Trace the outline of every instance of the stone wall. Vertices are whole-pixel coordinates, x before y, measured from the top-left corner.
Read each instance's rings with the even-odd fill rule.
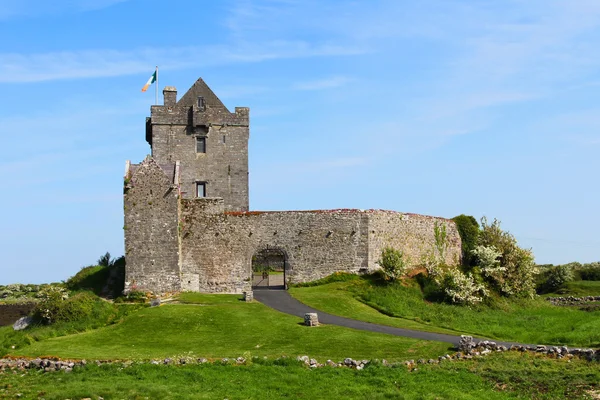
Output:
[[[374,210],[369,212],[369,265],[374,265],[378,262],[383,248],[390,247],[403,251],[405,258],[408,262],[409,267],[423,265],[425,259],[433,253],[435,248],[434,229],[435,223],[446,225],[447,249],[445,253],[445,260],[448,265],[459,264],[461,255],[461,240],[454,221],[443,218],[381,210]]]
[[[368,271],[367,256],[367,215],[359,212],[340,210],[323,211],[255,212],[208,214],[200,211],[206,207],[204,199],[183,200],[182,209],[182,267],[183,289],[210,292],[225,292],[240,293],[250,289],[252,256],[264,248],[275,248],[281,250],[287,257],[286,280],[290,283],[306,282],[321,278],[337,271],[356,273]]]
[[[176,183],[175,164],[169,178],[165,172],[153,159],[148,158],[138,166],[131,166],[126,173],[124,203],[124,219],[126,267],[125,291],[142,289],[158,292],[180,291],[179,249],[178,234],[178,191]]]
[[[36,304],[34,303],[22,303],[18,304],[0,304],[0,326],[12,325],[15,322],[20,318],[28,315],[34,308]]]
[[[454,263],[460,255],[460,239],[454,223],[447,219],[385,211],[336,210],[265,212],[232,212],[220,213],[219,199],[194,199],[182,201],[182,240],[181,247],[182,289],[195,291],[241,293],[250,289],[252,272],[252,257],[262,250],[268,248],[281,250],[286,256],[286,283],[301,283],[323,278],[335,272],[364,273],[372,272],[379,268],[378,261],[384,246],[391,246],[405,252],[411,266],[419,265],[431,252],[434,246],[434,222],[446,224],[448,237],[447,263]]]

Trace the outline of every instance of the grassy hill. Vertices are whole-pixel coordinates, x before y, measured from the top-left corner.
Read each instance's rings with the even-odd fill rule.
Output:
[[[478,336],[501,340],[535,344],[555,344],[586,347],[600,347],[600,311],[585,311],[575,308],[553,306],[541,298],[530,300],[512,300],[504,298],[496,298],[493,302],[469,307],[426,301],[422,291],[416,281],[410,280],[400,283],[383,284],[372,277],[354,277],[350,280],[307,287],[291,288],[290,293],[300,301],[317,309],[334,314],[393,326],[439,332],[449,331],[467,333]]]
[[[12,355],[26,356],[53,355],[66,358],[107,359],[143,359],[173,357],[186,355],[211,358],[238,357],[243,355],[277,357],[283,355],[291,356],[308,355],[323,361],[330,359],[338,360],[347,357],[364,359],[383,358],[394,360],[403,360],[418,357],[436,357],[450,351],[448,344],[436,342],[429,342],[355,330],[335,326],[305,327],[300,318],[279,313],[257,302],[247,303],[240,301],[240,296],[230,295],[206,295],[194,294],[183,298],[188,304],[170,304],[140,310],[126,317],[119,323],[87,332],[42,340],[11,351]],[[0,339],[9,333],[9,328],[1,328]],[[34,331],[22,333],[32,337]]]

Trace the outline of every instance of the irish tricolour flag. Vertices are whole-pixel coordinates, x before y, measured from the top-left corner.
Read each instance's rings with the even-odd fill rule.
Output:
[[[147,90],[151,84],[155,82],[157,79],[157,72],[155,69],[155,71],[144,86],[141,90],[143,92],[147,91]]]

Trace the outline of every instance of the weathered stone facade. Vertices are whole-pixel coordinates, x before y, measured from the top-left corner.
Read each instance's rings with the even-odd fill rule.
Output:
[[[248,211],[248,154],[249,108],[238,108],[231,114],[203,81],[199,79],[178,103],[175,88],[165,88],[164,106],[152,106],[152,115],[147,122],[147,138],[152,147],[152,155],[138,165],[127,164],[125,176],[125,200],[126,290],[150,290],[158,293],[181,290],[220,293],[241,293],[252,291],[252,257],[266,249],[276,249],[285,255],[285,284],[312,281],[336,272],[365,273],[379,269],[378,260],[384,247],[391,246],[404,252],[410,266],[418,266],[435,249],[434,224],[446,225],[447,239],[446,263],[458,263],[461,251],[460,239],[454,223],[448,219],[380,210],[332,210],[265,212]]]

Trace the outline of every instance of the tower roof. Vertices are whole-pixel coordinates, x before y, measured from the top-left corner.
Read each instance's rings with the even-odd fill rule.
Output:
[[[191,106],[197,103],[198,97],[203,97],[206,105],[212,108],[221,108],[228,112],[230,112],[221,101],[203,80],[202,78],[199,78],[194,84],[177,103],[177,105],[182,106]]]

